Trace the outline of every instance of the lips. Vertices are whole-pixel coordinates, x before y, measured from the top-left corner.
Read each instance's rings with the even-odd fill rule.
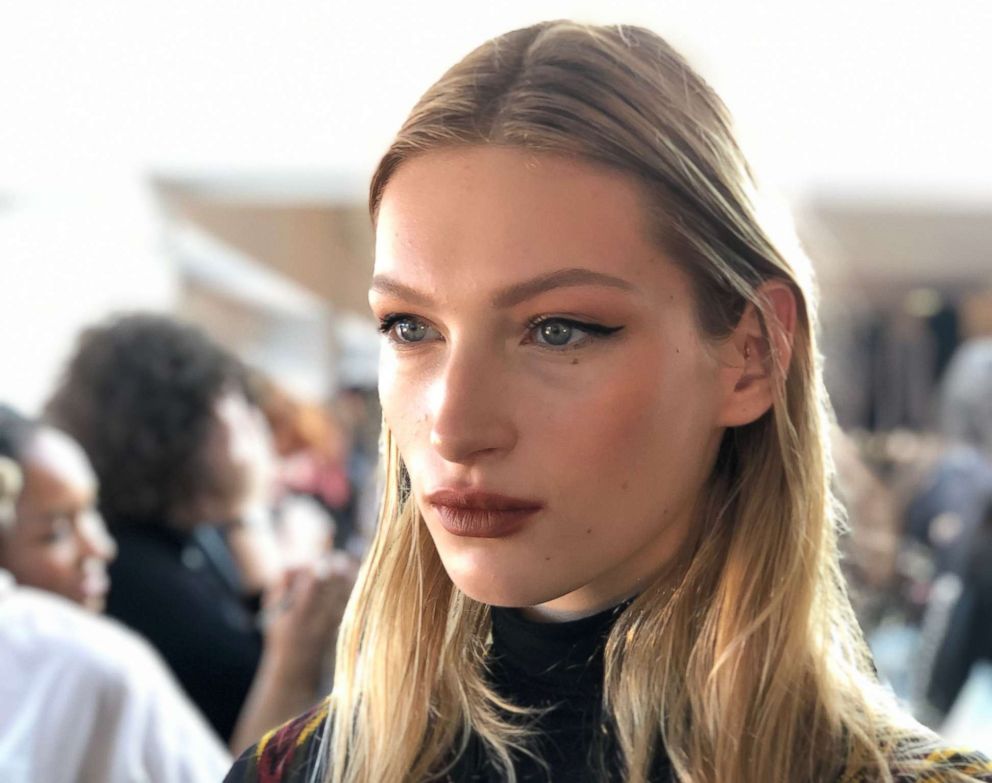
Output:
[[[427,502],[437,511],[442,527],[451,534],[462,537],[487,538],[501,538],[514,534],[522,528],[530,518],[543,509],[544,504],[539,501],[517,498],[488,492],[441,489],[426,496]]]
[[[91,598],[105,596],[109,589],[109,578],[105,571],[88,571],[84,576],[80,583],[79,588],[81,593],[84,598]]]

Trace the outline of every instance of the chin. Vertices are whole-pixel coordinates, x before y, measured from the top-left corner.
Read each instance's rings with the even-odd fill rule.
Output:
[[[91,596],[83,599],[79,602],[84,609],[92,613],[101,614],[104,612],[106,605],[106,596]]]
[[[507,578],[493,579],[492,575],[453,573],[449,570],[449,576],[457,588],[468,597],[480,603],[498,607],[513,608],[531,607],[551,601],[564,594],[550,586],[529,584],[519,578],[519,574],[512,574]]]
[[[451,542],[442,539],[437,550],[444,568],[454,585],[469,598],[487,605],[511,608],[531,607],[557,599],[575,589],[574,585],[568,581],[567,576],[540,569],[519,541],[474,539],[461,539]]]

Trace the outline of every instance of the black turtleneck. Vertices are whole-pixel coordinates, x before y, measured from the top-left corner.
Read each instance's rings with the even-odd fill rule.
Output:
[[[604,720],[602,708],[605,642],[616,619],[627,605],[623,604],[587,618],[563,623],[545,623],[528,620],[516,609],[492,608],[492,645],[489,658],[489,680],[495,690],[516,705],[534,709],[537,715],[532,727],[535,739],[533,749],[543,764],[528,756],[521,755],[514,760],[519,783],[602,783],[620,780],[620,766],[615,744]],[[481,742],[473,740],[448,779],[454,782],[494,783],[503,779],[485,756]],[[666,783],[672,779],[667,761],[663,756],[653,767],[652,783]]]
[[[540,623],[527,620],[517,610],[496,608],[492,609],[492,644],[488,658],[489,681],[497,692],[516,705],[535,709],[537,716],[532,726],[534,756],[519,754],[513,760],[518,783],[620,783],[622,777],[616,745],[602,715],[604,643],[625,604],[590,617],[566,623]],[[304,783],[311,780],[327,708],[327,703],[289,723],[240,756],[224,783]],[[505,783],[505,776],[487,758],[481,741],[474,736],[445,777],[446,783]],[[673,783],[668,757],[661,751],[652,767],[649,783]]]
[[[604,643],[618,615],[624,610],[623,605],[591,617],[568,623],[537,623],[526,620],[516,610],[492,609],[493,637],[489,666],[491,684],[499,693],[519,705],[544,710],[534,724],[535,743],[533,749],[543,764],[524,754],[513,760],[519,783],[620,783],[622,776],[614,742],[604,723],[601,710]],[[226,777],[224,783],[306,783],[312,781],[329,704],[325,702],[266,736],[260,743],[244,752]],[[902,773],[894,766],[895,780],[906,783],[966,776],[968,780],[992,782],[991,762],[979,754],[968,754],[942,747],[933,736],[908,734],[897,740],[892,759],[912,762],[913,773]],[[504,783],[505,778],[486,758],[481,742],[475,737],[447,775],[448,783]],[[654,760],[649,778],[652,783],[674,783],[670,764],[662,749]],[[876,780],[878,775],[857,776],[859,781]],[[929,771],[919,776],[920,764]]]

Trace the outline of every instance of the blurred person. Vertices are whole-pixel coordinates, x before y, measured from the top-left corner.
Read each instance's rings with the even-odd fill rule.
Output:
[[[10,523],[0,529],[0,564],[18,584],[56,593],[96,613],[102,609],[109,582],[105,566],[117,550],[95,507],[97,487],[93,470],[79,445],[64,433],[22,415],[0,404],[0,454],[15,465],[23,479],[17,505],[9,510]],[[249,702],[241,709],[232,736],[232,746],[239,750],[285,716],[286,711],[299,703],[301,683],[293,681],[295,655],[316,655],[329,641],[314,638],[336,624],[343,598],[336,593],[341,585],[329,575],[326,564],[321,564],[316,575],[301,570],[285,576],[267,598],[265,614],[270,652],[267,673],[254,679]],[[288,688],[288,696],[272,697],[271,689],[276,686]],[[319,608],[314,604],[325,599],[327,604]],[[310,623],[312,627],[302,630],[300,623]]]
[[[6,783],[214,783],[230,763],[230,755],[148,643],[119,624],[93,614],[102,601],[104,579],[98,570],[113,550],[92,511],[93,477],[78,447],[62,434],[43,428],[0,405],[0,779]],[[99,561],[98,565],[85,565],[89,556]]]
[[[381,412],[376,388],[364,386],[349,386],[342,389],[335,397],[334,408],[343,424],[351,436],[351,445],[348,470],[353,488],[353,539],[347,550],[360,554],[366,551],[373,535],[376,521],[376,512],[381,489],[378,473],[381,418]]]
[[[351,534],[351,511],[352,493],[345,465],[351,447],[342,428],[324,407],[296,398],[272,380],[255,373],[252,384],[271,432],[277,460],[276,476],[277,492],[274,521],[285,556],[298,562],[308,549],[315,554],[329,544],[343,549]]]
[[[843,502],[849,535],[842,539],[842,562],[851,594],[851,599],[862,628],[869,633],[882,618],[897,582],[897,559],[900,542],[900,518],[893,493],[869,466],[863,457],[856,442],[835,423],[831,428],[831,448],[835,466],[835,490],[839,500]]]
[[[435,780],[666,783],[852,783],[992,780],[990,760],[954,752],[901,711],[878,681],[849,602],[837,555],[837,515],[830,491],[829,416],[816,345],[815,306],[807,261],[796,246],[778,243],[754,198],[753,183],[722,101],[666,41],[642,27],[595,27],[557,20],[500,35],[452,66],[415,106],[373,174],[369,203],[377,237],[370,302],[383,334],[379,387],[385,427],[386,485],[377,531],[339,637],[334,689],[325,704],[271,734],[237,761],[227,781],[374,783]]]
[[[923,720],[938,727],[952,709],[977,661],[992,661],[992,525],[992,338],[966,341],[953,356],[939,391],[939,420],[945,446],[907,510],[907,524],[910,532],[933,548],[937,570],[922,627],[921,652],[917,662],[916,711]]]
[[[8,526],[0,535],[0,566],[7,570],[19,584],[56,593],[95,612],[103,611],[109,584],[106,565],[116,556],[116,547],[95,507],[97,487],[95,475],[81,448],[70,438],[52,427],[42,427],[22,417],[10,408],[0,405],[0,453],[18,462],[24,476],[24,487],[19,501],[17,524]]]
[[[911,536],[935,548],[939,571],[960,571],[970,551],[970,541],[980,527],[984,508],[992,497],[992,339],[982,338],[963,343],[953,355],[940,387],[937,405],[940,438],[924,474],[918,480],[918,490],[908,505],[906,522]]]
[[[992,337],[973,339],[962,344],[953,355],[943,380],[939,404],[940,429],[943,435],[952,441],[969,445],[992,457]]]
[[[299,571],[284,570],[266,507],[272,478],[271,445],[263,415],[253,401],[244,367],[198,329],[163,316],[138,314],[115,319],[85,331],[45,412],[51,421],[82,443],[99,479],[99,508],[118,544],[118,555],[111,565],[107,612],[150,639],[221,737],[240,748],[318,698],[330,645],[354,576],[354,566],[342,557]]]

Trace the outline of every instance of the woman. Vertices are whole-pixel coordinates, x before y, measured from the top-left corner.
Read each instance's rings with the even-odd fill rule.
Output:
[[[77,443],[58,430],[43,426],[24,418],[6,406],[0,406],[0,454],[17,462],[24,477],[24,486],[19,501],[16,522],[0,532],[0,566],[12,574],[17,583],[58,594],[96,613],[103,611],[109,584],[106,567],[116,554],[116,546],[95,506],[97,484],[91,466]]]
[[[169,664],[181,683],[221,737],[239,752],[266,731],[316,702],[324,681],[325,650],[334,634],[353,580],[353,566],[341,557],[318,569],[283,574],[275,540],[263,518],[270,465],[268,432],[261,412],[254,403],[244,366],[198,329],[162,316],[137,314],[113,320],[85,332],[46,411],[52,421],[78,440],[92,460],[100,485],[99,504],[120,549],[112,566],[107,612],[149,639]]]
[[[335,687],[323,710],[288,725],[241,758],[228,780],[356,781],[486,780],[759,782],[992,779],[987,761],[938,752],[919,727],[898,715],[878,686],[837,566],[836,511],[829,494],[825,401],[814,341],[814,316],[802,259],[775,244],[758,218],[748,171],[719,98],[662,39],[644,29],[552,22],[506,34],[483,45],[446,73],[418,103],[372,177],[370,201],[377,241],[371,304],[385,336],[379,379],[386,432],[387,487],[379,527],[339,637]]]
[[[231,755],[175,682],[162,660],[142,638],[98,615],[107,587],[106,564],[115,548],[93,506],[96,486],[92,471],[78,444],[60,432],[23,417],[0,404],[0,705],[0,779],[6,781],[87,782],[113,783],[139,779],[179,783],[216,781],[230,763]]]

